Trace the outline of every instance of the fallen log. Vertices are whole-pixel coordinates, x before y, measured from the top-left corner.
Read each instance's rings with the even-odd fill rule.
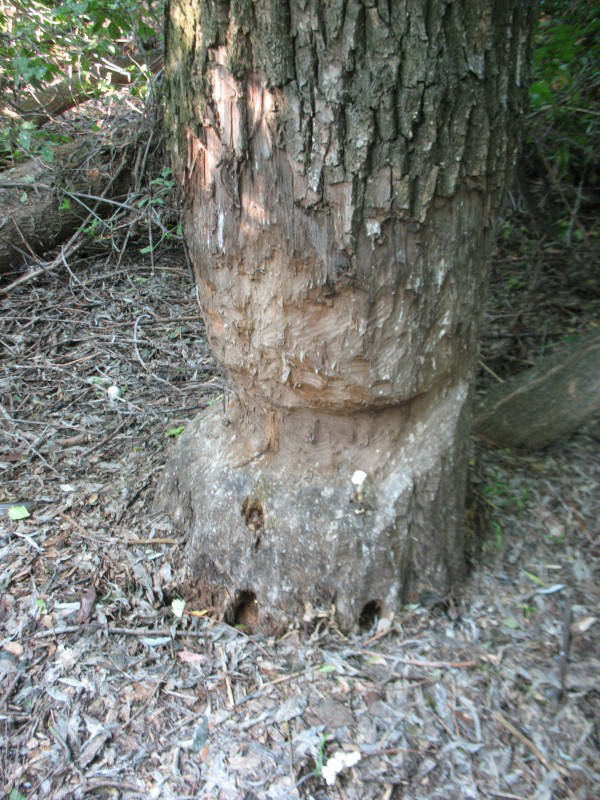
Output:
[[[91,136],[56,149],[52,166],[39,159],[34,159],[0,173],[0,275],[9,272],[19,272],[24,263],[51,249],[74,233],[91,212],[100,219],[115,211],[114,200],[125,194],[131,183],[131,168],[138,134],[134,137],[130,136],[128,145],[121,142],[116,146],[109,140],[103,141]],[[97,200],[105,195],[105,201]]]
[[[485,395],[476,411],[474,429],[481,438],[495,445],[531,449],[543,448],[575,431],[600,411],[600,328],[579,337],[577,341],[540,360],[534,367],[509,379],[491,390]]]

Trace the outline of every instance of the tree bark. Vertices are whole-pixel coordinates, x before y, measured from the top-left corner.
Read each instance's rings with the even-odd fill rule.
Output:
[[[515,0],[399,2],[241,0],[211,4],[202,0],[170,0],[166,41],[167,117],[174,167],[183,189],[185,229],[211,345],[232,380],[224,414],[217,408],[190,424],[164,474],[157,500],[188,533],[190,567],[201,593],[229,619],[238,620],[251,605],[259,628],[275,630],[295,620],[333,614],[343,629],[391,613],[426,589],[442,594],[460,585],[465,570],[463,522],[470,392],[487,277],[486,262],[498,207],[516,152],[515,122],[526,70],[531,7]]]
[[[600,330],[595,330],[579,338],[577,342],[542,359],[533,368],[514,376],[487,393],[476,412],[474,428],[477,434],[490,443],[501,446],[535,449],[546,447],[559,439],[572,433],[600,412]]]

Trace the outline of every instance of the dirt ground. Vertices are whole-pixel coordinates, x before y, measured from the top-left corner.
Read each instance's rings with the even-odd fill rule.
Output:
[[[168,521],[151,513],[154,484],[182,428],[202,408],[221,401],[224,385],[207,349],[193,284],[182,257],[175,251],[150,265],[133,263],[117,267],[96,255],[16,288],[0,301],[0,786],[9,800],[48,798],[273,799],[506,798],[510,800],[591,799],[600,796],[600,428],[597,423],[542,452],[525,454],[487,449],[474,440],[474,497],[487,516],[488,535],[461,598],[428,606],[408,606],[392,623],[346,638],[325,618],[312,631],[292,630],[277,641],[225,625],[186,601],[184,542]],[[522,250],[502,246],[496,261],[494,285],[483,344],[480,388],[526,365],[564,336],[598,323],[600,292],[564,275],[560,265],[532,276]],[[27,508],[23,519],[12,519],[15,500]]]

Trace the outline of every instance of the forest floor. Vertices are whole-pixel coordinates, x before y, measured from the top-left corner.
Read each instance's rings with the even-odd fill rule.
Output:
[[[184,543],[168,521],[151,513],[156,481],[182,427],[204,406],[220,402],[223,386],[207,347],[193,284],[181,255],[174,251],[153,264],[128,263],[117,267],[97,255],[18,287],[0,301],[0,790],[6,798],[202,798],[237,799],[502,798],[509,800],[593,799],[600,784],[600,429],[597,422],[545,451],[526,454],[489,449],[474,440],[474,494],[488,515],[488,534],[461,598],[429,607],[410,605],[390,625],[345,637],[325,619],[312,631],[292,630],[276,641],[214,620],[202,608],[182,607]],[[514,229],[500,243],[483,345],[481,387],[527,366],[556,342],[599,322],[600,292],[588,268],[549,246],[532,273],[530,255]],[[29,517],[10,519],[9,503],[26,505]]]

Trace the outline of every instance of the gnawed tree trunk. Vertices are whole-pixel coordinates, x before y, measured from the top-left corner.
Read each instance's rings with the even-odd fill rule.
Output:
[[[173,162],[184,192],[186,233],[210,341],[232,382],[225,412],[217,407],[190,424],[164,474],[157,500],[188,533],[190,566],[202,597],[232,620],[253,616],[259,628],[272,631],[294,620],[333,612],[342,628],[392,612],[425,589],[443,593],[459,585],[464,573],[463,519],[470,395],[494,220],[513,160],[515,119],[525,68],[531,8],[516,0],[486,0],[377,3],[259,0],[216,4],[192,0],[169,1],[166,69]]]
[[[532,368],[511,378],[488,392],[476,411],[474,429],[484,439],[496,445],[533,449],[542,448],[572,433],[600,412],[600,330],[595,330],[581,337],[574,343],[542,359]]]
[[[31,160],[0,173],[0,274],[18,271],[25,262],[59,244],[78,229],[88,215],[91,207],[101,217],[113,212],[115,206],[108,203],[99,203],[91,197],[69,198],[70,208],[61,208],[65,189],[72,193],[99,196],[109,189],[109,199],[120,196],[131,183],[131,158],[134,148],[128,152],[119,141],[118,153],[95,137],[87,137],[83,140],[56,148],[52,165],[44,163],[41,158]]]

